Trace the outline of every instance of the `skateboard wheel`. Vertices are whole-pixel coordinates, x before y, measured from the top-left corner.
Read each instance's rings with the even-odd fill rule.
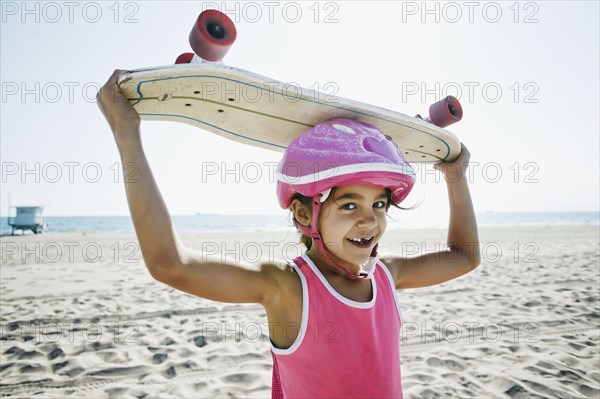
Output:
[[[216,10],[205,10],[200,14],[189,35],[189,43],[196,54],[202,59],[213,62],[222,60],[222,59],[236,39],[237,33],[234,23],[228,16],[221,12]]]
[[[183,64],[190,63],[194,56],[194,53],[182,53],[182,54],[178,56],[175,62],[175,64]]]
[[[447,96],[447,97],[431,105],[429,109],[429,116],[426,120],[437,126],[443,128],[448,126],[461,120],[463,115],[462,107],[458,99],[452,96]]]

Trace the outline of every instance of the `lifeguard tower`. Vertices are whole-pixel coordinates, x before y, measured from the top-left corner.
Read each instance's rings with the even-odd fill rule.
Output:
[[[15,230],[21,230],[23,235],[26,230],[30,230],[36,234],[42,233],[46,231],[48,226],[42,215],[44,207],[42,206],[16,206],[10,208],[16,208],[16,216],[12,217],[8,216],[8,223],[12,228],[12,234],[14,235]]]

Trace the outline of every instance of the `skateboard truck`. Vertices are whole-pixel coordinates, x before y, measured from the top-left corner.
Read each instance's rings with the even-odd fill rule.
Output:
[[[225,14],[216,10],[205,10],[200,14],[189,35],[189,42],[194,53],[183,53],[177,57],[175,64],[195,63],[206,62],[218,62],[222,60],[235,41],[237,36],[235,25],[231,19]]]

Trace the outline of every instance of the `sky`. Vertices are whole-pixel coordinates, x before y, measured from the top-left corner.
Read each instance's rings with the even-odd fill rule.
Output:
[[[471,151],[470,188],[476,211],[597,211],[599,207],[599,47],[599,5],[598,1],[460,2],[276,2],[126,1],[67,2],[1,1],[0,62],[1,97],[0,126],[1,185],[0,214],[7,214],[9,193],[11,205],[44,205],[46,216],[128,215],[128,209],[116,145],[108,126],[94,101],[96,92],[116,68],[130,69],[171,64],[180,53],[190,51],[187,36],[198,14],[206,8],[219,8],[236,22],[239,37],[224,60],[227,64],[280,80],[408,114],[427,114],[428,105],[449,94],[459,97],[464,109],[464,120],[449,128]],[[203,213],[242,214],[279,214],[272,171],[282,154],[239,144],[185,124],[150,121],[141,123],[143,145],[163,197],[172,215]],[[427,220],[448,220],[448,200],[445,183],[430,165],[417,164],[417,184],[405,205],[421,204],[412,217]]]

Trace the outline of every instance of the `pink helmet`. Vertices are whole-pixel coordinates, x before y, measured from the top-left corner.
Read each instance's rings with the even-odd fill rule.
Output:
[[[277,195],[280,206],[285,209],[289,207],[293,197],[296,193],[313,198],[313,221],[310,229],[296,223],[298,229],[315,240],[319,248],[326,254],[319,232],[315,228],[320,206],[327,198],[332,187],[356,184],[363,184],[390,189],[394,203],[398,204],[410,193],[415,181],[415,174],[413,169],[404,159],[398,147],[373,125],[348,119],[338,118],[317,125],[297,137],[287,148],[276,172],[277,182]],[[372,255],[373,260],[365,272],[357,276],[333,260],[333,263],[345,270],[349,278],[353,279],[370,276],[374,269],[376,258],[376,246]]]
[[[355,184],[365,184],[390,189],[395,203],[399,204],[409,193],[414,185],[415,175],[413,168],[406,163],[398,147],[384,136],[382,132],[372,125],[347,119],[338,118],[318,124],[295,139],[287,148],[277,170],[277,195],[280,206],[285,209],[290,205],[293,195],[299,193],[308,197],[313,197],[334,187]]]

